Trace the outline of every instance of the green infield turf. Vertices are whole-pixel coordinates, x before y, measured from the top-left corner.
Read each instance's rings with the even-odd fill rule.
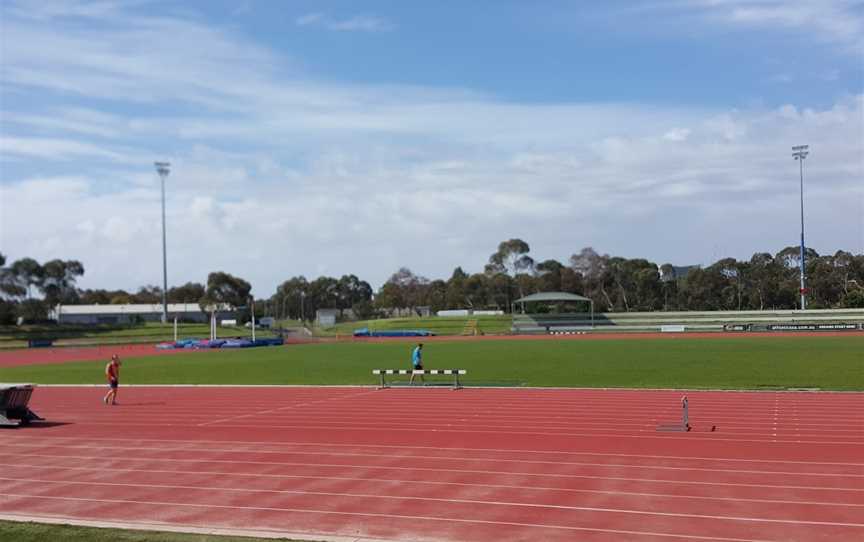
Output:
[[[351,336],[356,329],[366,328],[373,331],[412,330],[426,330],[440,336],[455,335],[461,335],[466,332],[469,321],[476,321],[476,330],[481,334],[504,334],[509,332],[512,324],[512,316],[508,314],[495,316],[487,315],[464,317],[435,317],[379,319],[363,321],[339,323],[335,326],[323,328],[318,327],[314,328],[315,335],[324,336]]]
[[[76,542],[247,542],[260,541],[260,538],[189,534],[180,533],[83,527],[64,525],[55,525],[6,521],[0,521],[0,540],[20,542],[42,542],[53,541]],[[276,540],[286,542],[290,539],[281,538]]]
[[[845,337],[741,337],[603,340],[500,340],[427,342],[424,351],[425,368],[463,368],[468,370],[467,385],[759,389],[810,388],[845,390],[864,390],[864,335]],[[124,359],[122,378],[123,384],[374,384],[377,380],[370,374],[373,368],[409,368],[411,342],[346,342],[187,353]],[[0,368],[0,381],[69,384],[103,383],[104,360],[96,361]]]

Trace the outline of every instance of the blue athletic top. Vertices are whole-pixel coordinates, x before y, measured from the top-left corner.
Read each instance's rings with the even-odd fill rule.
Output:
[[[415,347],[412,354],[412,361],[414,366],[417,366],[422,364],[422,352],[420,348],[421,347]]]

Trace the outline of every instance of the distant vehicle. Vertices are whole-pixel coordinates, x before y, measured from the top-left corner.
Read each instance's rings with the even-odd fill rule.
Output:
[[[256,329],[269,329],[274,326],[276,321],[274,317],[263,317],[259,319],[256,319],[255,326]],[[245,328],[252,328],[252,322],[250,321],[245,324]]]
[[[264,317],[260,318],[257,322],[262,328],[267,328],[267,329],[271,328],[275,325],[276,321],[274,317],[268,317]]]

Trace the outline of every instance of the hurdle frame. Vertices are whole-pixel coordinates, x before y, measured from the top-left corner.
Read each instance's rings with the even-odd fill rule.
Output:
[[[666,432],[688,432],[692,429],[689,423],[689,401],[686,395],[681,398],[682,410],[682,418],[680,423],[662,423],[657,426],[657,431]]]
[[[467,370],[463,369],[396,369],[373,369],[372,374],[379,376],[380,380],[378,389],[386,389],[392,387],[386,382],[385,375],[453,375],[453,383],[451,389],[456,390],[464,388],[458,377],[467,375]]]

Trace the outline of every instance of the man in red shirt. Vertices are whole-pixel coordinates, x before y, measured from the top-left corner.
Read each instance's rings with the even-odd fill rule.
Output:
[[[104,396],[103,400],[105,404],[115,405],[119,383],[120,363],[119,357],[115,354],[111,356],[111,361],[106,365],[105,373],[108,381],[109,389],[108,393]]]

